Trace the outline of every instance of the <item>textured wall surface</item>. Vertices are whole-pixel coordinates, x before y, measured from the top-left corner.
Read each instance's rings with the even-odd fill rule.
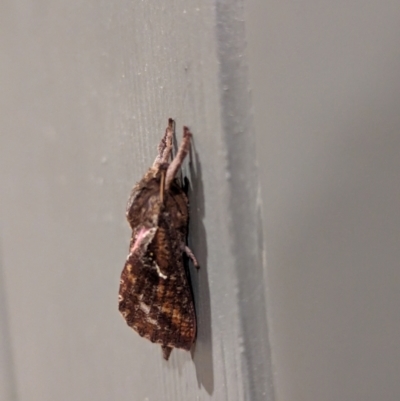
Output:
[[[246,67],[244,21],[241,2],[165,1],[132,1],[22,0],[2,3],[0,15],[0,104],[1,110],[0,133],[0,399],[13,401],[36,400],[217,400],[272,399],[262,252],[263,248],[260,204],[255,157],[255,138],[252,128]],[[174,351],[168,363],[162,360],[160,348],[142,339],[127,327],[117,310],[119,275],[125,261],[130,233],[124,215],[125,204],[131,188],[152,162],[168,117],[176,117],[179,137],[183,123],[190,126],[194,134],[191,163],[184,166],[190,181],[191,217],[190,244],[200,262],[201,270],[192,272],[199,327],[197,344],[192,353]]]
[[[276,401],[399,400],[400,396],[400,245],[400,22],[400,3],[396,1],[274,1],[250,0],[247,9],[248,52],[255,118],[264,210],[264,227],[267,255],[267,300],[276,396]]]
[[[41,400],[275,400],[279,401],[342,400],[399,400],[400,276],[400,184],[400,66],[399,35],[400,7],[397,1],[294,2],[247,0],[245,14],[242,1],[136,1],[19,0],[0,4],[0,401]],[[125,325],[116,308],[119,277],[126,256],[130,232],[123,213],[130,189],[152,161],[169,116],[177,119],[178,142],[183,123],[190,126],[194,134],[191,162],[184,166],[190,181],[191,216],[190,243],[200,262],[201,271],[191,271],[199,323],[198,341],[193,352],[174,351],[169,362],[162,361],[160,349],[136,335]],[[272,381],[270,352],[275,370]]]

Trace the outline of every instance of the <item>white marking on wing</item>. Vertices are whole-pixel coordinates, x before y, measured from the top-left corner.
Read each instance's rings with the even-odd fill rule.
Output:
[[[162,278],[165,279],[167,278],[167,275],[163,274],[160,269],[160,267],[156,264],[155,264],[158,275]]]
[[[149,317],[147,317],[147,321],[153,325],[155,326],[159,326],[158,325],[156,320]]]
[[[150,306],[144,303],[145,302],[140,302],[139,306],[142,311],[147,314],[150,312]]]

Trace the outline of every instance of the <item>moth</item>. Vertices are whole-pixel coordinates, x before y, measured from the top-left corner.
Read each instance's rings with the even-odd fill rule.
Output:
[[[189,257],[198,269],[198,263],[193,253],[186,244],[188,221],[188,199],[183,189],[181,181],[176,176],[190,148],[192,134],[187,127],[183,127],[183,140],[174,158],[172,159],[173,138],[175,131],[175,120],[169,119],[166,131],[158,146],[158,154],[153,164],[144,176],[132,189],[126,208],[126,216],[132,231],[128,255],[121,276],[119,294],[119,310],[129,326],[133,328],[139,335],[153,342],[161,345],[164,359],[168,359],[173,348],[190,349],[196,338],[196,318],[193,298],[189,281],[183,262],[183,252]]]

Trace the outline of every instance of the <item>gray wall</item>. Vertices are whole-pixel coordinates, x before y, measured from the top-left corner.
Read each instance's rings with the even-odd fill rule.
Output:
[[[246,66],[244,25],[242,4],[180,1],[79,1],[24,0],[1,4],[1,140],[0,144],[1,236],[1,400],[222,400],[262,399],[272,392],[268,340],[257,176],[255,169],[255,137],[252,130]],[[162,360],[160,348],[141,338],[126,326],[117,309],[119,278],[126,257],[130,234],[124,215],[125,204],[131,188],[152,162],[169,116],[176,118],[180,138],[182,124],[189,125],[194,134],[191,164],[184,167],[191,180],[191,213],[190,244],[202,266],[200,272],[192,271],[199,330],[196,346],[192,353],[174,351],[168,363]]]
[[[280,401],[400,400],[400,79],[400,3],[396,1],[278,1],[268,2],[253,0],[248,3],[247,25],[250,71],[264,209],[264,229],[267,252],[268,310],[276,399]]]
[[[250,0],[246,3],[230,1],[79,1],[21,0],[0,5],[0,400],[252,400],[399,400],[400,394],[398,375],[400,360],[399,232],[400,104],[399,4],[395,1],[345,2],[269,2]],[[189,125],[195,134],[191,162],[184,166],[190,180],[191,222],[189,243],[199,259],[201,271],[191,271],[200,330],[193,352],[174,351],[169,362],[162,361],[160,348],[140,338],[125,325],[117,310],[117,292],[130,234],[123,212],[130,189],[153,160],[158,142],[169,116],[177,119],[179,141],[181,125]]]

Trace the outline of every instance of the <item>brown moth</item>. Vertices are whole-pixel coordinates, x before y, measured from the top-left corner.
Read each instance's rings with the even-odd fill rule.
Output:
[[[158,154],[152,166],[141,180],[133,188],[127,205],[126,216],[132,231],[128,257],[121,275],[119,294],[119,310],[129,326],[139,333],[139,335],[161,345],[164,357],[167,361],[173,348],[190,349],[196,338],[196,317],[192,293],[183,262],[183,253],[187,254],[197,268],[198,266],[196,259],[186,244],[188,217],[188,200],[179,180],[175,177],[189,151],[192,134],[186,126],[183,130],[183,140],[175,157],[171,162],[172,144],[175,125],[173,120],[169,119],[168,127],[158,147]]]

